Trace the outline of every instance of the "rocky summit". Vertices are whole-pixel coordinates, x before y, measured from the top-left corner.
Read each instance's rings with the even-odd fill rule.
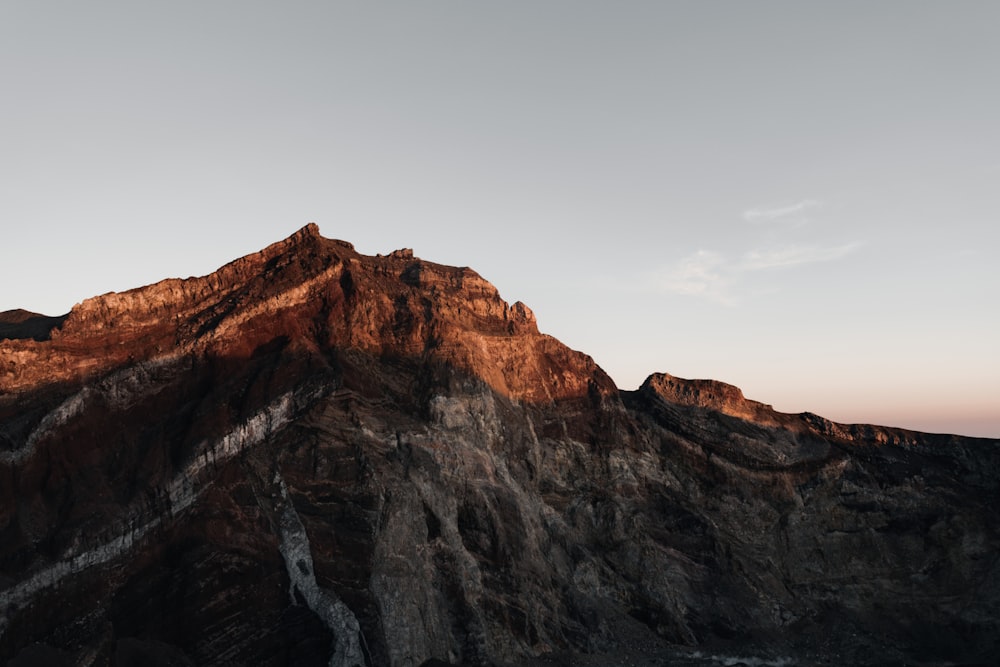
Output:
[[[200,278],[169,281],[85,300],[63,318],[13,310],[0,316],[0,663],[24,665],[246,665],[415,666],[426,665],[994,664],[1000,660],[1000,441],[834,423],[812,414],[782,414],[723,383],[653,374],[637,391],[621,391],[592,359],[541,333],[524,304],[509,304],[475,271],[424,262],[408,250],[367,257],[309,225],[289,238]]]

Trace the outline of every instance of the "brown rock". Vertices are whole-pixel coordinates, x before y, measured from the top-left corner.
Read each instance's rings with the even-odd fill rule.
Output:
[[[620,392],[592,359],[539,332],[528,307],[508,304],[475,271],[425,262],[404,249],[385,257],[360,255],[349,243],[324,239],[312,224],[285,240],[206,275],[88,299],[42,336],[7,336],[0,345],[0,660],[25,661],[47,654],[78,664],[348,664],[392,665],[522,663],[544,655],[568,664],[706,662],[691,651],[735,659],[808,662],[996,661],[1000,631],[1000,526],[992,508],[998,497],[1000,442],[830,422],[814,415],[784,415],[722,383],[653,375],[637,392]]]

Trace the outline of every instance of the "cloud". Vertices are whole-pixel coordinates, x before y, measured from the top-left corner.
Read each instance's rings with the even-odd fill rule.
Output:
[[[654,281],[661,290],[672,294],[699,296],[726,303],[731,301],[728,291],[729,278],[726,260],[720,253],[700,250],[695,253],[678,261],[674,266],[662,270],[654,277]]]
[[[822,206],[822,202],[812,199],[806,199],[794,203],[785,205],[768,208],[760,208],[750,209],[743,212],[744,219],[750,222],[763,222],[772,221],[797,215],[809,209]]]
[[[701,250],[655,272],[651,277],[654,286],[659,290],[667,293],[704,298],[725,305],[735,305],[739,300],[740,288],[745,280],[755,272],[793,267],[841,259],[860,247],[861,243],[851,243],[845,245],[830,247],[811,245],[799,245],[747,251],[738,261],[731,261],[719,252]]]
[[[808,246],[788,246],[765,250],[754,250],[746,253],[738,269],[753,271],[788,267],[811,263],[832,261],[842,258],[854,251],[861,244],[855,243],[832,247]]]

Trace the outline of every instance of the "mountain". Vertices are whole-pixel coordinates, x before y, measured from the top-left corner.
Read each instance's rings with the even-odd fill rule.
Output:
[[[408,665],[809,664],[992,663],[1000,659],[1000,441],[831,422],[813,414],[781,414],[724,383],[654,374],[636,391],[621,391],[591,358],[540,332],[527,305],[509,304],[475,271],[421,261],[408,250],[368,257],[308,226],[287,239],[203,276],[90,298],[59,319],[18,311],[0,316],[0,654],[11,665]]]

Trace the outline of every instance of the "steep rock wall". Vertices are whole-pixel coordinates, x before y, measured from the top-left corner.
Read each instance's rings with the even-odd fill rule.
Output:
[[[508,304],[474,271],[422,262],[407,250],[370,258],[309,228],[203,278],[167,282],[84,301],[44,341],[12,337],[0,346],[0,659],[73,664],[274,664],[387,665],[527,663],[533,656],[603,654],[610,663],[639,644],[656,660],[736,647],[806,661],[990,660],[1000,654],[999,526],[995,514],[1000,442],[828,422],[814,415],[779,414],[726,384],[653,375],[637,392],[621,392],[590,358],[539,332],[528,307]]]

